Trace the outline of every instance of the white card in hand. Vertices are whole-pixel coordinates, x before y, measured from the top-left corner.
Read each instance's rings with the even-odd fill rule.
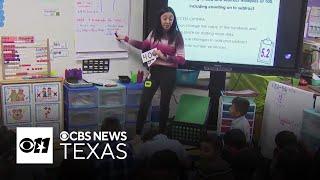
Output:
[[[158,57],[157,55],[153,55],[153,53],[156,49],[157,51],[157,48],[153,48],[155,49],[152,49],[148,51],[141,54],[141,56],[143,63],[153,60],[157,59]]]

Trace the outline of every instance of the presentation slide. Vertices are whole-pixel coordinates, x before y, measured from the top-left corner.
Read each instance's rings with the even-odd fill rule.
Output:
[[[273,66],[275,50],[280,0],[169,0],[168,5],[173,8],[176,14],[179,27],[183,36],[185,44],[186,60],[198,61],[228,63],[268,66]]]

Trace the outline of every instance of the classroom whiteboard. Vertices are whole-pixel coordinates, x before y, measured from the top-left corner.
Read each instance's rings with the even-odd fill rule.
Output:
[[[121,43],[116,40],[114,33],[118,32],[121,34],[128,34],[129,27],[128,26],[129,23],[130,5],[131,0],[75,0],[75,23],[76,31],[75,38],[76,52],[90,52],[113,51],[125,51]]]
[[[64,70],[67,68],[81,68],[82,66],[81,61],[76,61],[79,57],[79,53],[76,52],[76,42],[75,38],[76,34],[75,17],[75,0],[5,0],[3,4],[4,16],[5,18],[3,27],[0,27],[0,36],[34,36],[35,38],[40,40],[49,38],[51,50],[51,69],[55,71],[60,76],[64,76]],[[101,53],[88,54],[84,53],[80,54],[82,58],[80,59],[95,58],[110,58],[110,69],[108,73],[103,74],[104,77],[111,79],[118,78],[118,75],[130,75],[130,71],[136,71],[144,69],[141,62],[140,51],[130,47],[123,47],[128,50],[127,52],[123,51],[119,52],[113,51],[106,55]],[[143,32],[143,0],[135,0],[130,5],[130,13],[128,22],[130,27],[129,36],[131,39],[142,40]],[[2,73],[0,73],[0,79],[2,79]],[[129,1],[127,0],[118,0],[121,1]],[[126,52],[126,56],[122,55]]]
[[[314,102],[313,93],[283,84],[277,82],[271,81],[268,85],[266,98],[265,103],[264,111],[260,141],[261,147],[261,151],[264,156],[268,158],[272,158],[275,145],[274,139],[277,133],[284,130],[288,130],[294,132],[299,138],[302,125],[303,114],[303,110],[307,108],[312,108]]]

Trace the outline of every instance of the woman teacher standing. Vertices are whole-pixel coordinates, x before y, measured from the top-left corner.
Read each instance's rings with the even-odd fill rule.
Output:
[[[161,133],[165,132],[167,120],[168,120],[169,112],[170,100],[176,84],[176,70],[178,66],[185,63],[184,42],[180,31],[179,30],[175,14],[171,7],[167,7],[161,10],[160,10],[156,25],[144,41],[138,41],[130,39],[126,36],[116,34],[116,40],[123,40],[133,46],[143,51],[147,51],[156,48],[158,49],[153,54],[159,56],[154,63],[150,66],[150,78],[147,80],[151,82],[151,86],[145,86],[143,90],[137,120],[136,130],[137,138],[139,138],[142,132],[143,128],[153,96],[159,87],[161,91],[160,106],[160,116],[159,129]]]

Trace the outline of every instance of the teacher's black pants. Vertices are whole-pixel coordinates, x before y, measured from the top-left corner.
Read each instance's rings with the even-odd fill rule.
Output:
[[[167,120],[168,120],[169,112],[170,100],[176,84],[176,68],[172,68],[163,66],[153,66],[150,70],[151,77],[149,79],[152,83],[151,87],[144,87],[143,92],[141,98],[140,105],[137,118],[136,130],[136,134],[141,135],[143,128],[145,122],[147,117],[148,111],[154,95],[160,85],[161,94],[160,103],[160,115],[159,130],[161,133],[165,132]]]

